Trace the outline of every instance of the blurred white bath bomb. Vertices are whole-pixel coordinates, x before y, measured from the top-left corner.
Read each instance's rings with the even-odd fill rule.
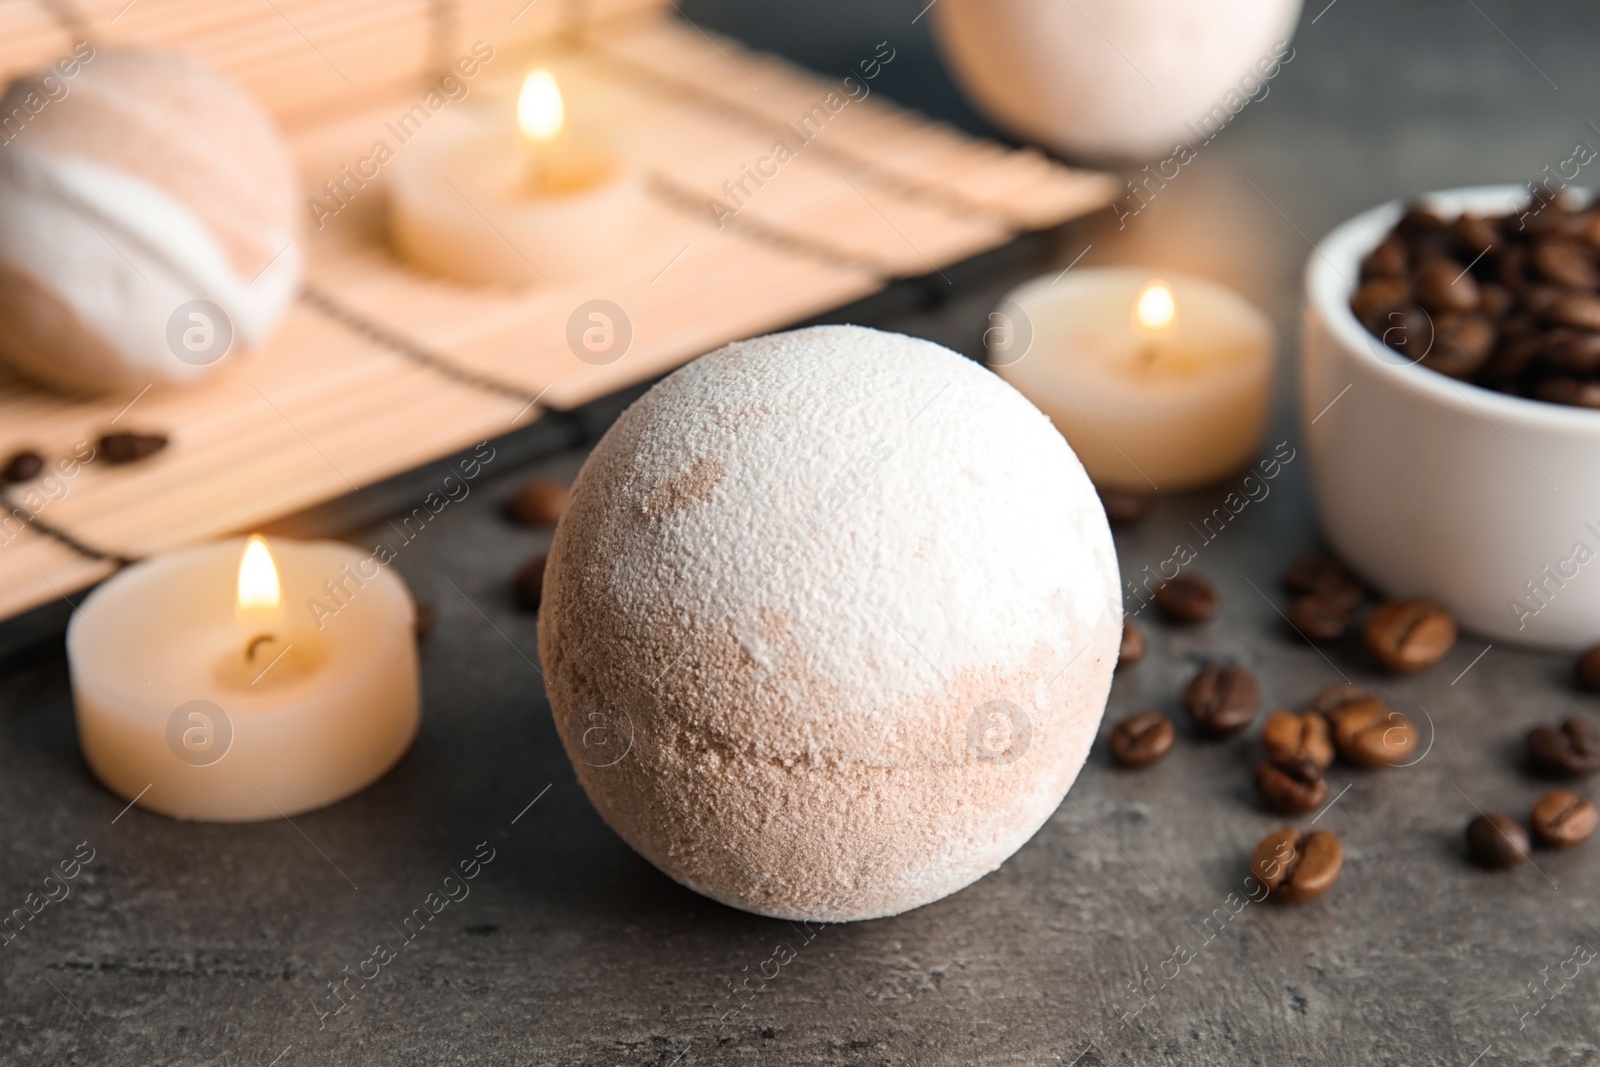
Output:
[[[254,347],[270,330],[298,289],[302,260],[297,243],[297,183],[290,154],[268,115],[244,92],[192,58],[150,50],[100,51],[81,43],[76,54],[40,74],[13,82],[0,105],[6,142],[0,149],[0,360],[47,384],[76,391],[98,392],[198,379],[230,353]]]
[[[1188,147],[1169,167],[1152,168],[1168,178],[1252,100],[1266,97],[1270,82],[1295,55],[1287,43],[1300,13],[1300,0],[947,0],[931,7],[938,45],[963,85],[982,110],[1002,126],[1068,154],[1171,159],[1180,140]]]
[[[1084,470],[1045,416],[988,370],[932,343],[856,327],[818,327],[732,344],[677,371],[630,408],[597,446],[577,481],[550,554],[538,637],[556,724],[582,783],[604,819],[635,849],[677,881],[729,905],[776,917],[833,921],[891,915],[949,895],[1000,865],[1051,816],[1082,765],[1104,709],[1121,630],[1118,572],[1107,522]]]

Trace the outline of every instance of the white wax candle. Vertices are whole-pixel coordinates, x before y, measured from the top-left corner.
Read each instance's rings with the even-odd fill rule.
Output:
[[[1131,491],[1181,490],[1215,482],[1248,462],[1259,449],[1268,414],[1275,347],[1274,332],[1264,315],[1233,292],[1201,279],[1174,273],[1157,277],[1147,270],[1074,269],[1062,277],[1044,276],[1013,291],[998,307],[987,335],[991,365],[1053,420],[1098,486]]]
[[[242,569],[247,542],[234,540],[162,555],[129,567],[94,590],[71,619],[66,637],[80,740],[89,767],[112,792],[143,807],[180,818],[228,822],[275,818],[324,806],[366,787],[389,770],[412,744],[420,719],[414,604],[403,582],[372,556],[343,543],[273,540]],[[280,600],[276,608],[265,598],[261,556],[275,569]]]
[[[516,121],[501,108],[467,108],[442,112],[394,159],[389,195],[390,232],[397,248],[411,263],[454,280],[476,284],[566,282],[593,275],[624,250],[639,226],[646,198],[637,174],[614,151],[570,128],[555,79],[543,70],[531,73],[519,98]]]

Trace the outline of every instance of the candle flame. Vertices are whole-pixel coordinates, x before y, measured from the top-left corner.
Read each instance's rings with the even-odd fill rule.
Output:
[[[1135,321],[1141,330],[1148,333],[1158,333],[1170,329],[1175,319],[1176,309],[1173,291],[1168,284],[1160,280],[1154,280],[1147,284],[1138,295],[1135,308]]]
[[[252,535],[247,543],[239,565],[237,585],[237,603],[240,610],[259,609],[275,610],[280,606],[282,597],[278,571],[264,538],[259,535]]]
[[[545,142],[559,134],[564,124],[564,104],[560,89],[553,75],[548,69],[539,68],[529,72],[522,85],[517,102],[517,121],[519,129],[526,138],[535,142]]]

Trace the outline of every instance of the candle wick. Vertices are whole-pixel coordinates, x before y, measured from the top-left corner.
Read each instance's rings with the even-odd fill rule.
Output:
[[[277,638],[272,634],[260,634],[255,636],[248,642],[245,652],[246,662],[254,662],[258,648],[264,644],[276,643]]]
[[[1158,342],[1150,340],[1141,349],[1140,358],[1142,369],[1149,370],[1160,356],[1160,347]]]

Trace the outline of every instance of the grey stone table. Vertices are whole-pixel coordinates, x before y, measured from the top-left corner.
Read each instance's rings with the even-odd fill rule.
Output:
[[[1338,800],[1318,821],[1345,839],[1346,872],[1326,899],[1297,909],[1242,902],[1248,851],[1279,820],[1256,809],[1249,781],[1256,737],[1206,744],[1185,736],[1167,762],[1140,774],[1113,770],[1099,746],[1056,816],[1002,869],[955,896],[890,920],[809,929],[726,910],[669,882],[608,832],[584,799],[558,745],[541,691],[531,618],[513,610],[506,578],[545,538],[506,524],[498,510],[522,478],[536,471],[571,476],[590,441],[621,401],[501,441],[486,477],[402,550],[397,566],[441,618],[423,650],[427,713],[418,744],[392,774],[358,797],[298,819],[243,826],[187,825],[125,807],[91,780],[77,752],[57,611],[12,623],[0,645],[0,912],[19,906],[57,864],[93,853],[70,887],[0,948],[0,1061],[9,1064],[328,1064],[1063,1063],[1589,1064],[1600,1062],[1600,968],[1565,964],[1580,944],[1600,946],[1600,842],[1507,874],[1485,874],[1463,861],[1460,832],[1476,806],[1522,814],[1542,787],[1519,770],[1519,736],[1533,722],[1600,710],[1569,689],[1566,660],[1463,640],[1443,665],[1402,683],[1376,679],[1354,648],[1312,649],[1284,629],[1276,580],[1285,562],[1316,539],[1302,455],[1200,553],[1196,567],[1224,590],[1220,621],[1188,632],[1150,625],[1151,656],[1115,683],[1109,715],[1150,707],[1176,712],[1176,693],[1201,657],[1232,656],[1258,672],[1270,703],[1296,705],[1328,681],[1372,682],[1425,717],[1432,748],[1413,768],[1333,774]],[[836,317],[928,336],[975,355],[986,310],[1011,283],[1076,258],[1187,268],[1227,281],[1270,310],[1283,332],[1285,361],[1271,442],[1298,443],[1290,406],[1299,272],[1311,238],[1370,203],[1446,185],[1533,179],[1582,141],[1597,145],[1600,30],[1590,3],[1314,1],[1279,79],[1121,231],[1108,215],[886,294]],[[905,54],[882,85],[908,102],[976,125],[936,66],[916,3],[705,3],[689,15],[828,68],[892,37]],[[370,541],[439,481],[432,468],[283,525]],[[450,904],[373,979],[335,999],[329,985],[363,968],[460,859],[492,855],[466,898]],[[1126,571],[1165,559],[1226,488],[1163,500],[1147,524],[1117,536]],[[780,944],[787,963],[740,1009],[730,986],[765,970]]]

